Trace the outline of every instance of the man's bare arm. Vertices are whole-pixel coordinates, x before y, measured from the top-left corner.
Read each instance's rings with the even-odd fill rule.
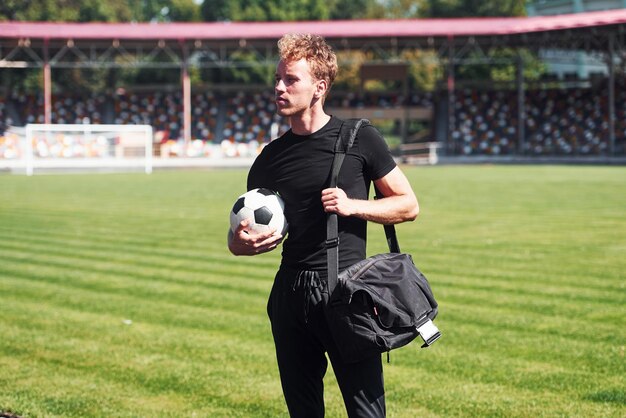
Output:
[[[322,191],[322,203],[326,212],[334,212],[341,216],[353,216],[370,221],[383,224],[395,224],[416,219],[419,213],[418,201],[408,180],[399,167],[395,167],[391,172],[373,182],[385,198],[374,200],[366,200],[350,199],[341,188],[329,188]]]

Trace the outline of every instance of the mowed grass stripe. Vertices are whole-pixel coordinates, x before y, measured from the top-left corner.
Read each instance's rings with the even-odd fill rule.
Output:
[[[226,274],[221,275],[210,272],[187,272],[174,268],[170,270],[156,268],[152,270],[146,269],[139,270],[133,266],[119,266],[115,264],[100,264],[77,257],[68,257],[64,259],[58,256],[40,255],[38,260],[28,260],[22,253],[14,257],[10,251],[5,251],[5,257],[6,263],[0,269],[8,273],[19,274],[25,277],[42,278],[50,277],[56,280],[76,280],[87,286],[97,284],[104,280],[103,286],[137,288],[143,285],[149,287],[170,284],[185,286],[188,291],[213,288],[217,290],[234,291],[253,296],[257,296],[263,293],[268,293],[270,285],[256,280],[252,280],[252,285],[248,285],[249,280],[240,276],[232,277]],[[118,283],[113,286],[106,283]],[[49,273],[42,275],[44,271]]]
[[[473,314],[468,317],[466,307],[453,305],[446,306],[451,312],[442,325],[442,329],[449,330],[454,341],[450,343],[452,347],[456,346],[461,350],[466,350],[469,343],[476,354],[498,353],[536,360],[542,360],[568,368],[575,365],[587,371],[593,365],[596,371],[610,375],[623,370],[619,357],[621,347],[608,338],[596,339],[594,334],[588,334],[577,337],[567,334],[564,330],[558,331],[559,325],[555,322],[544,324],[543,318],[530,315],[528,319],[516,322],[516,315],[508,315],[497,312],[503,318],[498,322],[491,319],[496,311],[485,309],[479,314]],[[529,347],[525,345],[516,347],[515,342],[522,340],[532,341],[537,346]],[[455,331],[462,326],[462,331]]]
[[[41,329],[60,323],[61,327],[53,327],[56,337],[48,342],[54,350],[36,351],[32,343],[40,334],[40,329],[8,329],[6,334],[11,340],[12,346],[16,345],[15,341],[24,340],[23,344],[17,347],[20,356],[29,361],[29,373],[19,372],[26,377],[31,373],[39,373],[41,368],[49,367],[66,372],[73,379],[83,380],[87,385],[95,379],[99,382],[105,381],[141,387],[146,394],[179,393],[182,397],[192,389],[196,392],[206,392],[213,402],[218,398],[223,398],[225,404],[236,392],[233,387],[215,386],[206,387],[206,381],[226,370],[232,377],[245,373],[249,379],[245,384],[256,387],[275,386],[266,377],[271,366],[261,358],[270,354],[273,348],[265,342],[267,353],[260,352],[258,348],[263,345],[256,341],[238,339],[236,335],[218,334],[178,328],[173,333],[171,327],[158,324],[135,323],[131,326],[122,325],[118,318],[98,315],[87,315],[63,309],[55,319],[44,317],[37,318],[44,323]],[[101,326],[91,327],[95,324],[108,324],[117,331],[115,338],[103,341],[101,335],[107,330]],[[245,359],[238,358],[233,363],[231,347],[245,348],[251,354]],[[194,332],[197,338],[195,346],[182,344],[181,334]],[[92,359],[99,356],[107,356],[94,377],[92,368]],[[206,365],[200,370],[195,370],[188,365],[189,356],[193,356],[199,363]],[[134,357],[128,358],[124,349],[129,346],[133,347]],[[150,336],[150,344],[144,344],[146,336]],[[230,401],[230,406],[237,409],[237,404]],[[55,356],[49,353],[64,353]],[[80,411],[72,411],[75,416]]]
[[[203,263],[199,265],[187,262],[183,259],[153,255],[136,256],[126,253],[104,253],[100,251],[87,249],[83,247],[74,250],[57,246],[33,245],[17,242],[5,242],[0,244],[0,248],[5,258],[13,260],[15,264],[21,264],[27,267],[34,264],[44,265],[49,264],[61,268],[65,267],[69,270],[82,268],[105,274],[112,273],[119,275],[153,280],[176,281],[194,283],[203,283],[213,276],[224,277],[232,277],[233,273],[237,274],[232,281],[247,281],[254,282],[257,287],[267,286],[268,278],[275,270],[249,266],[243,263],[230,267],[214,262]],[[41,250],[33,253],[24,249],[35,249],[40,246]]]
[[[592,245],[582,238],[578,241],[570,240],[571,244],[558,250],[549,244],[537,242],[526,242],[519,238],[516,244],[508,248],[498,247],[488,243],[444,244],[425,241],[416,241],[410,245],[400,238],[403,250],[412,253],[416,264],[425,270],[441,272],[453,276],[462,274],[477,275],[488,273],[495,278],[500,277],[504,280],[513,277],[540,283],[565,283],[571,286],[589,287],[589,277],[594,276],[603,278],[594,284],[593,288],[623,289],[622,272],[626,267],[626,260],[621,255],[621,248],[626,249],[626,242],[623,234],[619,234],[624,228],[619,226],[623,220],[616,224],[616,238],[609,237],[603,245]],[[371,250],[378,252],[384,251],[384,247],[380,246]],[[414,235],[425,235],[422,230]],[[397,228],[401,231],[406,226],[402,225]]]
[[[438,318],[439,326],[450,338],[449,346],[457,346],[462,350],[467,350],[469,345],[474,353],[502,350],[513,352],[524,349],[532,358],[541,352],[553,359],[562,357],[565,362],[564,367],[581,362],[585,365],[589,359],[582,354],[589,354],[598,368],[605,367],[607,373],[617,373],[624,368],[619,356],[622,350],[623,338],[614,334],[616,326],[585,318],[551,318],[540,313],[528,312],[524,314],[469,304],[447,302],[440,308],[447,313]],[[519,344],[522,340],[526,344]]]
[[[228,343],[224,343],[223,335],[218,338],[214,338],[218,336],[213,335],[211,340],[214,344],[218,344],[218,347],[204,347],[208,350],[215,349],[214,353],[221,357],[221,360],[226,360],[222,357],[224,357],[224,353],[228,354],[229,353],[235,352],[230,348]],[[168,329],[177,329],[181,331],[185,331],[184,326],[182,329],[179,323],[176,327],[168,327],[168,324],[163,324],[159,323],[155,326],[161,327],[165,327]],[[250,333],[245,330],[240,330],[234,334],[239,336],[246,335],[246,341],[250,341]],[[242,318],[232,318],[235,320],[235,324],[240,323],[250,323],[249,318],[244,319]],[[186,341],[181,338],[171,338],[167,336],[162,341]],[[76,330],[72,324],[67,324],[69,325],[67,328],[71,334],[75,334]],[[231,402],[230,407],[236,410],[240,410],[242,406],[232,403]],[[88,316],[83,313],[85,311],[76,311],[76,315],[81,318]],[[58,312],[59,310],[66,309],[66,304],[64,301],[62,304],[63,308],[56,308],[51,311]],[[97,321],[92,321],[97,324],[102,323],[103,319],[106,323],[106,318],[97,318],[96,317]],[[60,354],[61,357],[66,358],[67,350],[61,350],[62,354]],[[240,342],[234,343],[238,347],[245,346],[247,345]],[[190,390],[189,384],[185,386],[181,386],[185,390]],[[37,309],[41,309],[41,306],[37,305],[30,308]],[[11,306],[7,306],[7,309],[10,309],[11,312],[15,312],[14,311]],[[206,364],[215,364],[215,359],[209,359],[213,361]],[[111,368],[108,365],[101,370],[106,370]],[[156,342],[152,339],[149,346],[151,346]],[[107,341],[107,350],[111,348],[109,343]],[[162,391],[169,388],[160,387],[161,392]],[[115,324],[119,323],[119,316],[115,322]],[[68,358],[74,357],[73,353],[68,353],[71,354]],[[264,334],[267,339],[267,331],[266,329]],[[170,350],[164,350],[170,353],[173,352]],[[121,380],[125,381],[127,380],[125,377]],[[170,379],[165,379],[168,381],[175,381]],[[58,332],[55,332],[55,336],[59,334]],[[166,367],[168,366],[162,364],[161,366]],[[163,308],[160,304],[158,308]],[[206,330],[202,332],[206,334]],[[177,414],[173,414],[170,416],[174,416]],[[252,353],[256,350],[251,350]],[[97,329],[98,333],[101,331]],[[160,388],[158,386],[155,390]],[[91,321],[93,318],[88,319]],[[141,325],[145,325],[142,322]],[[205,326],[204,328],[210,328]],[[235,328],[234,326],[229,328]],[[258,344],[255,341],[254,344]],[[158,346],[157,349],[161,349]],[[55,366],[55,371],[57,368]]]
[[[271,270],[275,270],[278,263],[276,256],[264,255],[252,258],[238,258],[231,256],[225,248],[226,241],[222,242],[219,251],[212,252],[206,248],[193,249],[181,244],[177,246],[157,240],[151,240],[140,242],[128,242],[121,239],[117,240],[97,237],[86,237],[82,238],[70,237],[63,237],[58,234],[42,234],[32,235],[24,234],[24,231],[9,234],[5,233],[0,234],[3,238],[3,244],[9,246],[23,246],[27,248],[35,246],[53,247],[58,250],[75,250],[90,251],[107,257],[111,254],[123,254],[129,257],[137,256],[136,262],[141,262],[143,257],[161,258],[165,260],[176,260],[180,264],[186,262],[190,265],[200,265],[214,263],[231,267],[249,265],[258,268],[266,267]]]
[[[523,326],[539,328],[543,331],[566,336],[573,339],[582,339],[591,338],[598,343],[607,342],[618,344],[624,342],[623,336],[614,333],[615,327],[620,325],[619,314],[623,307],[615,307],[604,310],[600,305],[583,308],[575,312],[569,312],[565,314],[555,314],[549,309],[544,310],[542,304],[524,301],[514,298],[507,298],[498,303],[484,303],[489,295],[478,295],[459,292],[451,295],[448,293],[444,296],[447,303],[441,307],[452,311],[446,314],[446,320],[456,320],[462,324],[465,320],[471,321],[479,318],[488,326],[506,326],[512,328]],[[603,310],[603,318],[597,319],[595,313],[599,310]],[[456,315],[452,313],[455,307],[457,308]],[[487,314],[481,313],[483,308]]]
[[[535,339],[537,344],[541,347],[545,347],[549,350],[552,350],[552,348],[556,348],[562,345],[565,346],[571,346],[571,341],[565,342],[561,342],[553,344],[547,344],[545,340]],[[477,336],[468,335],[470,336],[464,336],[473,341],[480,341],[473,338]],[[580,350],[580,347],[576,346],[574,348],[577,352],[582,353],[587,350]],[[450,318],[450,305],[447,306],[448,313],[447,317]],[[481,332],[485,332],[485,327],[481,327]],[[472,321],[472,318],[466,318],[466,321]],[[533,337],[532,335],[528,335],[529,339]],[[494,332],[493,336],[499,334]],[[531,327],[531,329],[528,333],[533,332]],[[598,359],[594,359],[594,362],[597,362]],[[522,324],[525,330],[525,324]],[[534,355],[530,357],[534,357]]]
[[[74,284],[96,290],[114,289],[118,291],[140,291],[146,296],[155,296],[159,293],[148,294],[143,293],[151,288],[153,292],[161,286],[161,282],[180,283],[187,285],[195,284],[194,288],[181,287],[174,290],[170,288],[168,296],[185,298],[187,293],[198,288],[208,287],[234,291],[241,295],[249,291],[246,285],[234,286],[233,281],[240,283],[241,279],[234,278],[227,284],[223,284],[223,277],[214,277],[212,269],[207,269],[208,274],[203,271],[193,271],[182,268],[176,271],[163,270],[163,266],[154,266],[155,270],[144,269],[140,276],[125,268],[111,268],[107,263],[120,261],[108,256],[106,269],[86,258],[84,254],[73,254],[61,263],[58,257],[52,258],[40,253],[36,260],[29,260],[29,269],[36,265],[43,268],[57,267],[63,275],[62,281],[67,281],[69,276],[74,278]],[[565,288],[538,289],[537,291],[529,291],[526,287],[522,290],[515,288],[515,283],[509,283],[507,290],[500,285],[496,287],[501,295],[508,294],[512,297],[492,302],[505,308],[512,306],[514,310],[523,312],[549,308],[550,305],[557,305],[572,299],[571,293]],[[457,282],[449,284],[452,289],[448,291],[444,283],[439,283],[440,291],[445,292],[445,297],[456,294],[463,300],[469,298],[477,303],[483,302],[494,289],[487,281],[480,286],[465,286]],[[585,303],[585,311],[578,310],[575,314],[579,315],[588,311],[606,307],[611,302],[607,295],[595,295],[595,297],[576,295],[575,299]],[[107,284],[94,286],[93,273],[97,272],[107,277]],[[265,283],[254,295],[265,298],[269,288]],[[128,279],[141,279],[149,283],[135,283]],[[623,300],[615,300],[615,304],[623,307]],[[11,259],[10,252],[4,251],[7,261]],[[63,269],[65,268],[71,269],[66,275]],[[554,314],[554,310],[548,309],[548,314]],[[197,274],[195,281],[189,279]],[[54,269],[50,276],[57,274]],[[598,306],[589,306],[595,302]],[[617,292],[616,297],[622,299]],[[546,298],[548,303],[542,302]]]
[[[218,241],[205,241],[207,234],[213,235],[214,231],[209,232],[198,228],[187,231],[178,230],[170,233],[166,231],[159,232],[153,224],[148,224],[141,228],[132,227],[127,224],[120,225],[115,228],[108,222],[103,222],[102,226],[98,227],[91,222],[87,225],[78,225],[73,222],[62,225],[47,225],[43,227],[35,222],[31,224],[31,218],[25,218],[23,221],[25,225],[31,225],[31,227],[25,227],[19,223],[11,224],[11,220],[6,219],[2,220],[6,225],[0,225],[0,231],[4,235],[23,237],[44,237],[53,236],[58,239],[98,241],[131,245],[170,246],[176,249],[203,251],[215,249],[223,251],[226,240],[227,224],[222,227],[222,239]],[[139,230],[139,235],[126,235],[129,234],[136,234]],[[40,216],[46,216],[44,212]]]
[[[12,279],[24,282],[25,286],[17,290],[10,288],[6,290],[7,295],[14,295],[23,294],[28,288],[25,283],[36,283],[42,286],[42,290],[48,287],[52,289],[54,298],[59,289],[79,289],[85,292],[90,292],[96,297],[119,295],[129,298],[136,298],[135,303],[139,303],[144,300],[162,300],[168,303],[183,306],[207,307],[215,310],[216,299],[220,304],[219,309],[232,309],[239,313],[245,313],[251,310],[255,313],[264,306],[266,296],[253,294],[243,295],[231,288],[221,289],[206,288],[198,289],[190,288],[184,289],[179,286],[162,283],[153,285],[146,285],[143,289],[138,286],[93,283],[93,279],[59,277],[42,273],[38,275],[26,274],[19,272],[12,272],[4,269],[3,276],[6,282],[10,283]]]
[[[214,416],[285,417],[265,307],[279,252],[251,258],[234,258],[225,248],[228,209],[245,184],[245,170],[207,172],[158,172],[151,175],[0,177],[0,306],[0,334],[0,366],[8,373],[0,376],[0,410],[37,411],[35,416]],[[441,307],[437,322],[445,336],[431,349],[420,350],[417,343],[393,352],[385,371],[390,417],[441,416],[625,416],[626,406],[623,317],[626,234],[626,171],[623,167],[450,167],[404,168],[419,197],[423,212],[417,222],[398,226],[400,243],[430,280]],[[331,371],[327,380],[328,417],[345,416]],[[386,251],[382,227],[371,225],[369,253]]]
[[[8,277],[3,281],[7,283],[3,287],[20,283],[24,284],[19,289],[10,291],[11,298],[26,303],[39,293],[45,302],[41,307],[49,307],[52,312],[63,308],[91,314],[118,315],[120,321],[127,319],[138,322],[143,322],[166,325],[176,328],[186,328],[204,330],[217,330],[236,333],[247,331],[250,338],[259,338],[260,334],[258,330],[265,327],[264,319],[251,309],[232,309],[227,306],[223,307],[218,305],[219,300],[208,306],[189,304],[167,298],[148,300],[140,296],[131,294],[110,292],[94,292],[60,284],[44,284],[19,277],[15,278]],[[242,303],[242,307],[247,306]]]
[[[232,278],[227,276],[217,277],[209,275],[200,276],[194,281],[186,281],[175,276],[182,277],[180,272],[170,275],[166,273],[152,274],[134,269],[127,270],[123,269],[116,270],[113,265],[110,270],[79,265],[72,267],[71,263],[57,263],[53,261],[38,261],[22,264],[21,260],[13,265],[11,258],[7,257],[0,269],[0,274],[7,277],[14,276],[33,281],[80,288],[84,290],[96,292],[112,292],[134,294],[145,297],[167,297],[199,303],[205,302],[201,299],[203,294],[210,296],[217,294],[226,301],[230,300],[253,301],[263,301],[269,292],[270,284],[264,286],[260,284],[252,288],[246,281],[236,277]]]
[[[488,383],[478,381],[468,377],[462,377],[454,373],[443,373],[434,365],[430,368],[424,365],[416,370],[391,366],[387,374],[387,396],[390,407],[389,416],[408,418],[419,416],[450,417],[540,417],[571,416],[618,417],[614,408],[608,405],[580,402],[583,400],[556,392],[534,388],[520,388],[512,384]],[[416,405],[415,409],[397,408],[398,404]],[[518,374],[528,374],[511,369],[509,377],[513,378]],[[541,382],[542,376],[538,375],[536,380]],[[395,384],[396,381],[403,381],[402,385]]]
[[[597,393],[594,385],[588,383],[602,378],[602,375],[573,371],[555,371],[539,363],[509,362],[505,359],[495,357],[496,362],[489,361],[487,357],[477,356],[466,364],[467,369],[473,368],[481,371],[472,376],[464,374],[462,370],[423,363],[417,368],[397,367],[399,378],[388,371],[387,376],[392,375],[391,381],[406,379],[419,382],[418,387],[410,383],[401,385],[400,391],[406,399],[397,401],[407,404],[410,399],[418,405],[432,405],[441,415],[448,416],[448,407],[455,416],[515,416],[619,416],[619,407],[588,402],[589,397]],[[485,391],[484,396],[459,397],[459,394],[472,387],[482,387]],[[608,377],[604,382],[606,388],[619,388],[622,382],[616,377]],[[431,376],[422,377],[425,368]],[[595,415],[600,411],[604,411],[603,415]],[[438,389],[448,387],[449,391]],[[393,394],[393,383],[390,390]],[[499,372],[504,367],[504,373]],[[437,387],[431,389],[431,384]]]
[[[623,306],[626,301],[623,295],[618,292],[618,287],[606,289],[598,289],[586,287],[577,287],[562,285],[542,285],[540,281],[528,283],[524,278],[505,280],[500,280],[492,274],[485,273],[481,275],[468,275],[458,276],[453,280],[439,281],[438,286],[442,288],[453,288],[467,294],[466,291],[493,293],[495,291],[502,295],[514,295],[534,297],[538,300],[545,298],[565,304],[569,301],[576,301],[586,303],[599,303],[603,305],[612,305]]]
[[[271,338],[266,334],[260,333],[252,338],[231,331],[240,325],[244,328],[248,326],[242,322],[228,328],[216,326],[200,328],[193,324],[181,323],[179,327],[172,327],[170,323],[151,320],[139,320],[128,322],[114,311],[84,312],[70,307],[47,302],[42,305],[51,315],[43,312],[35,313],[37,306],[26,301],[14,302],[8,305],[13,308],[11,314],[2,320],[7,337],[12,337],[2,345],[4,349],[13,348],[17,354],[24,355],[28,352],[40,352],[46,354],[49,350],[42,350],[31,342],[41,338],[41,331],[48,329],[54,331],[54,337],[50,338],[50,347],[65,346],[75,351],[74,355],[83,355],[86,361],[97,352],[112,354],[105,361],[113,360],[117,355],[126,356],[123,348],[131,344],[137,351],[137,356],[158,354],[165,359],[179,361],[188,360],[190,355],[197,356],[197,360],[211,364],[216,361],[232,360],[237,354],[233,348],[240,347],[247,351],[246,361],[258,361],[264,354],[252,349],[255,345],[270,352],[272,348]],[[32,321],[32,326],[26,327],[20,324],[27,318]],[[195,337],[192,341],[180,337],[188,333]],[[258,326],[265,332],[269,325],[258,322]],[[61,356],[68,361],[76,360],[73,355]]]
[[[572,404],[581,403],[581,411],[611,411],[609,406],[585,404],[586,398],[598,388],[596,381],[600,380],[604,388],[621,388],[623,381],[619,366],[615,364],[611,372],[607,373],[608,369],[595,369],[595,358],[588,358],[588,364],[572,364],[560,357],[590,355],[599,351],[584,344],[577,344],[553,338],[548,338],[541,332],[531,340],[535,343],[533,351],[527,351],[527,346],[515,345],[515,341],[526,338],[525,334],[507,330],[490,333],[478,324],[464,328],[460,335],[453,327],[448,335],[452,340],[444,352],[434,351],[416,353],[407,347],[392,353],[392,363],[386,372],[389,390],[393,393],[394,387],[399,386],[402,393],[419,405],[429,404],[433,397],[441,397],[439,407],[446,411],[448,405],[453,407],[455,416],[535,416],[524,411],[535,411],[540,416],[552,416],[562,414],[570,416],[598,416],[573,413],[576,409]],[[457,393],[474,386],[484,387],[490,396],[466,399],[460,404]],[[570,346],[570,352],[561,354],[563,344]],[[614,408],[611,413],[602,416],[619,416]],[[466,358],[462,365],[456,360],[460,357]],[[552,404],[540,402],[549,399]],[[465,356],[469,349],[471,356]],[[438,390],[447,387],[452,390]],[[493,393],[495,388],[499,395]],[[413,389],[407,390],[406,385]]]

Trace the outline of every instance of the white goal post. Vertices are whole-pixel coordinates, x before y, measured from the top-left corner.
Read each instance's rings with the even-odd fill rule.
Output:
[[[37,168],[69,169],[122,169],[141,168],[148,174],[152,173],[153,161],[153,128],[149,125],[76,124],[29,124],[23,129],[10,128],[12,132],[23,138],[21,142],[21,159],[24,163],[26,175],[32,175]]]

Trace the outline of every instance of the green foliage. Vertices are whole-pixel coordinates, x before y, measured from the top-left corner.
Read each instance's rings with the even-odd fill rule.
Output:
[[[0,19],[44,21],[106,21],[110,22],[147,21],[281,21],[343,19],[515,15],[523,14],[523,0],[490,1],[460,0],[205,0],[200,4],[193,0],[144,0],[130,2],[126,0],[6,0],[0,4]],[[240,68],[227,68],[195,71],[196,79],[200,77],[207,82],[267,83],[271,76],[267,76],[272,70],[252,56],[244,54],[240,57],[243,64]],[[432,90],[443,71],[436,58],[431,53],[415,51],[406,53],[401,57],[410,63],[410,82],[413,89]],[[60,76],[55,75],[55,83],[64,86],[77,86],[79,90],[93,86],[92,90],[102,90],[104,81],[110,79],[108,70],[95,69],[88,71],[63,72]],[[177,84],[180,79],[177,71],[151,69],[125,69],[117,73],[116,80],[122,79],[128,82]],[[496,65],[490,66],[470,66],[458,69],[459,78],[502,80],[510,80],[515,73],[514,65]],[[359,87],[358,69],[363,60],[355,51],[337,79],[337,86],[348,88]],[[537,60],[526,55],[525,77],[536,78],[542,69]],[[3,70],[1,77],[3,85],[12,85],[12,76]],[[18,84],[25,88],[23,82],[18,80]],[[86,74],[83,80],[79,74]]]
[[[231,20],[232,16],[231,5],[235,4],[235,2],[230,0],[204,0],[201,5],[201,14],[204,21],[227,21]]]
[[[271,85],[271,81],[276,67],[273,63],[270,65],[259,63],[257,55],[250,51],[243,50],[233,53],[233,60],[239,64],[236,66],[230,66],[226,68],[218,68],[200,69],[201,79],[206,83],[212,84],[214,83],[219,84],[223,83],[253,85]]]
[[[0,20],[35,21],[97,22],[164,21],[201,21],[200,7],[192,0],[145,0],[139,1],[117,0],[109,0],[105,1],[97,0],[5,0],[0,5]]]
[[[436,87],[437,82],[443,78],[443,68],[437,56],[436,52],[420,50],[405,50],[400,57],[409,63],[409,82],[412,89],[427,91],[433,91]]]
[[[192,22],[201,20],[200,6],[196,4],[193,0],[143,0],[141,1],[131,2],[133,10],[133,20],[141,22]]]
[[[65,92],[75,94],[86,94],[92,92],[104,92],[108,87],[108,73],[112,70],[104,68],[74,68],[68,69],[57,69],[52,72],[52,89],[53,93]],[[40,93],[43,89],[43,85],[41,85]]]
[[[193,0],[171,0],[168,9],[167,17],[168,21],[177,22],[200,22],[202,19],[200,8]]]
[[[201,7],[202,16],[205,21],[291,21],[314,20],[327,20],[330,14],[327,2],[320,0],[233,0],[229,1],[219,0],[205,0]]]
[[[526,80],[536,80],[545,72],[545,67],[535,55],[525,49],[519,51],[509,48],[502,48],[488,51],[485,57],[477,53],[469,54],[468,59],[484,60],[485,58],[492,61],[488,63],[469,63],[455,68],[455,75],[458,80],[483,81],[514,81],[517,75],[516,62],[518,53],[522,57],[524,64],[524,76]],[[432,18],[486,17],[505,16],[525,16],[525,0],[496,0],[483,1],[475,0],[430,0],[427,6],[422,8],[422,16]]]
[[[180,68],[135,68],[133,69],[126,69],[121,72],[123,81],[125,85],[180,85],[181,81],[181,72]]]
[[[485,16],[518,16],[524,14],[524,0],[485,1],[471,0],[274,0],[205,0],[199,5],[193,0],[143,0],[139,1],[115,0],[102,1],[98,0],[5,0],[0,5],[0,20],[61,21],[105,21],[109,22],[148,21],[239,21],[281,21],[380,18],[439,17]]]
[[[370,11],[375,2],[372,0],[330,0],[326,3],[329,5],[329,18],[333,20],[345,20],[360,19],[369,17]]]
[[[423,17],[443,18],[460,17],[477,17],[500,16],[525,16],[525,0],[429,0],[427,7],[423,7]]]
[[[456,78],[459,80],[474,81],[484,81],[515,82],[517,75],[517,61],[521,58],[523,65],[523,76],[525,81],[529,81],[538,80],[546,71],[546,65],[531,51],[524,49],[501,48],[488,51],[486,59],[492,60],[492,62],[484,63],[485,57],[472,54],[468,57],[471,61],[472,58],[476,59],[478,63],[471,63],[467,62],[463,65],[456,67]]]
[[[132,12],[126,0],[110,0],[105,2],[97,0],[4,0],[0,6],[0,20],[37,21],[58,21],[79,22],[102,21],[106,22],[129,21],[132,17]]]
[[[11,89],[17,89],[18,91],[30,94],[36,94],[43,91],[43,69],[25,68],[27,69],[3,69],[0,72],[0,80],[3,86],[7,91],[11,91]]]
[[[25,10],[27,10],[32,4],[33,0],[5,0],[0,3],[0,21],[11,20],[27,20],[22,17]]]
[[[388,19],[411,18],[422,17],[426,9],[427,11],[427,0],[387,0],[383,1],[372,1],[369,10],[367,17],[379,19],[383,18]]]
[[[523,77],[525,81],[534,81],[540,79],[547,69],[546,64],[536,57],[534,53],[526,49],[520,49],[516,50],[510,49],[501,50],[499,57],[514,61],[519,57],[522,61],[523,69]],[[491,70],[491,80],[498,81],[511,82],[516,80],[517,72],[515,65],[507,64],[509,65],[500,65],[494,66]]]
[[[339,68],[337,76],[335,80],[333,88],[346,89],[358,89],[360,86],[360,68],[363,63],[370,59],[371,55],[362,51],[354,50],[344,51],[337,51],[337,57],[339,64]]]

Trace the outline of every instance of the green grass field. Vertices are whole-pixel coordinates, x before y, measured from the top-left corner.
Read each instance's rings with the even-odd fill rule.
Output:
[[[280,253],[245,258],[230,256],[225,246],[229,209],[244,187],[246,170],[141,173],[137,174],[0,176],[0,410],[30,417],[286,417],[265,306]],[[428,277],[441,306],[437,323],[444,335],[432,348],[422,351],[417,343],[393,352],[385,370],[389,417],[480,416],[523,417],[626,417],[626,167],[508,166],[445,166],[404,169],[419,197],[422,212],[417,222],[398,226],[399,242]],[[331,370],[326,383],[327,417],[339,417],[346,414]],[[369,253],[385,251],[382,227],[371,225]]]

